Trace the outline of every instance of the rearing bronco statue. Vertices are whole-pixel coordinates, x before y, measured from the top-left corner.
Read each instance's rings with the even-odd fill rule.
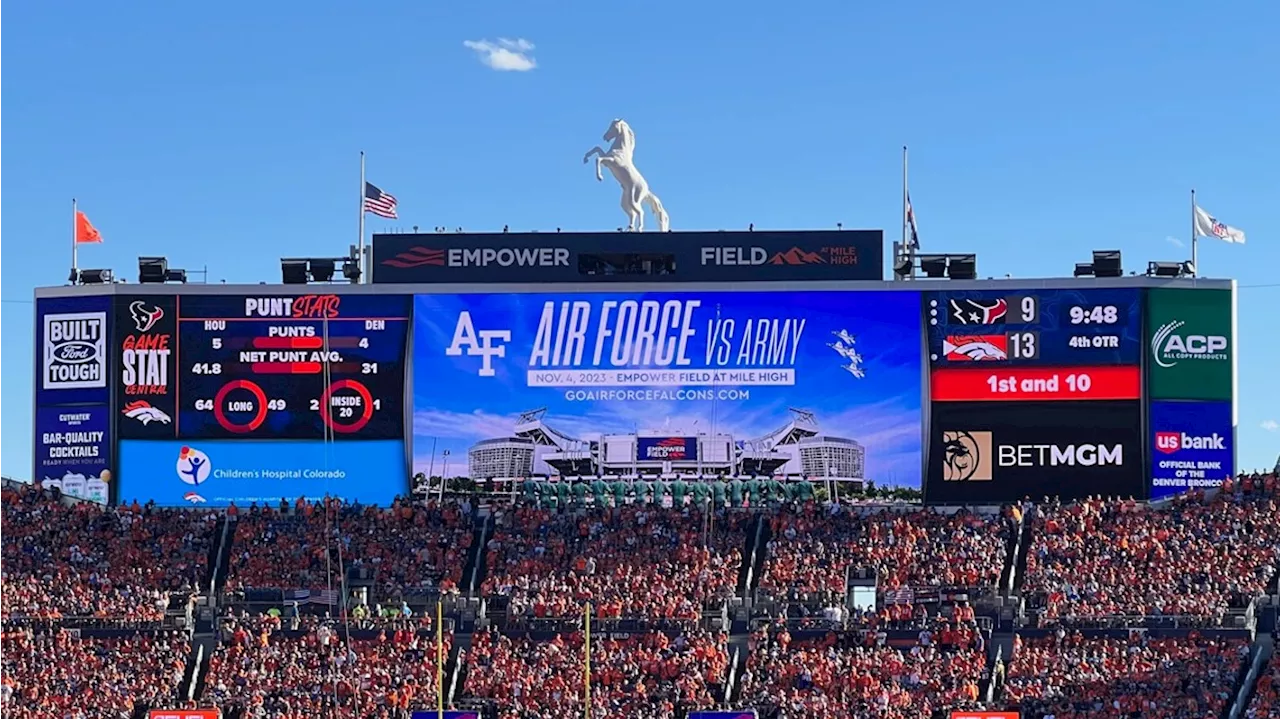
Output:
[[[633,158],[635,139],[634,133],[626,122],[616,118],[602,138],[612,143],[608,151],[603,150],[598,146],[594,147],[584,155],[584,165],[595,155],[597,180],[603,181],[602,168],[607,168],[622,187],[621,207],[629,217],[628,231],[643,231],[643,216],[642,203],[647,205],[658,221],[660,231],[669,231],[669,218],[658,197],[650,191],[646,181],[634,165]]]

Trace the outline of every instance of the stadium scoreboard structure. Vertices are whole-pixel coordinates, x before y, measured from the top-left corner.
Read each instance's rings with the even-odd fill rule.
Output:
[[[464,235],[391,236],[374,255],[414,284],[276,286],[122,285],[49,288],[36,290],[35,477],[98,501],[152,500],[169,505],[268,502],[331,494],[380,505],[407,491],[414,475],[519,481],[528,478],[653,481],[724,477],[742,480],[867,481],[922,489],[929,503],[989,503],[1044,496],[1129,495],[1155,499],[1190,488],[1214,486],[1235,471],[1235,293],[1231,281],[1147,278],[884,282],[847,258],[872,254],[860,233],[707,233],[679,251],[681,259],[709,262],[707,273],[679,272],[680,281],[538,280],[536,267],[491,267],[486,283],[448,258],[503,260],[508,254],[455,254]],[[521,235],[526,258],[558,255]],[[751,282],[736,281],[741,264],[763,258]],[[568,241],[562,235],[543,235],[536,242]]]

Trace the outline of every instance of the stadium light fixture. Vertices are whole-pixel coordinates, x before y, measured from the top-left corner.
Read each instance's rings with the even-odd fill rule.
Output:
[[[1090,277],[1094,276],[1094,267],[1092,263],[1076,263],[1075,266],[1073,276],[1077,278],[1082,277]]]
[[[307,260],[295,260],[281,259],[282,280],[283,284],[307,284],[308,280],[307,267]]]
[[[1093,261],[1094,275],[1097,277],[1123,277],[1123,271],[1120,251],[1101,251],[1095,250],[1093,253]]]
[[[1152,261],[1148,263],[1147,276],[1173,278],[1193,274],[1190,268],[1190,262],[1174,262]]]
[[[168,263],[166,257],[138,257],[138,283],[143,284],[161,284],[165,282],[168,272]]]
[[[187,271],[184,269],[170,269],[166,271],[165,282],[187,284]]]
[[[976,268],[976,254],[966,254],[964,255],[953,255],[949,256],[947,275],[949,279],[958,280],[971,280],[976,279],[977,275]]]
[[[79,271],[79,282],[82,284],[109,284],[113,282],[113,273],[111,269],[87,269]]]
[[[948,255],[918,255],[920,269],[926,277],[938,279],[945,277],[946,275]]]
[[[335,273],[335,261],[331,258],[313,258],[308,261],[310,277],[314,282],[331,282]]]

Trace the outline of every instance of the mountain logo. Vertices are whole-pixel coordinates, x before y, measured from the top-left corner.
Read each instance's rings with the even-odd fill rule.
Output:
[[[784,252],[775,253],[769,260],[769,264],[778,265],[792,265],[794,266],[816,264],[826,264],[826,260],[820,254],[803,250],[797,246],[793,246],[792,248]]]

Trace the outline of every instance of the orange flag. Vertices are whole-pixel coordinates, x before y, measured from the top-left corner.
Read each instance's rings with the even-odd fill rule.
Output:
[[[76,211],[75,239],[76,243],[101,243],[103,240],[99,231],[94,227],[85,214],[81,211]]]

